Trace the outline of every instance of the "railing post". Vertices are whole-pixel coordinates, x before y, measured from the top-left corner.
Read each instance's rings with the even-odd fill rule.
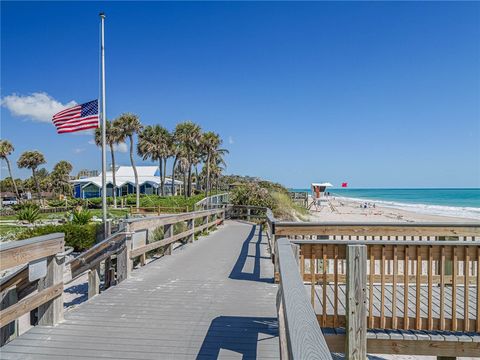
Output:
[[[18,319],[4,325],[0,330],[0,346],[2,346],[14,338],[18,336]],[[1,294],[0,309],[1,310],[5,309],[14,304],[18,301],[17,291],[16,287]]]
[[[168,225],[164,225],[164,239],[166,239],[173,236],[173,224],[166,224]],[[166,255],[170,255],[172,254],[172,250],[173,244],[170,244],[166,246],[164,253]]]
[[[251,219],[251,209],[249,208],[247,208],[247,221],[250,221]]]
[[[98,264],[92,268],[88,271],[88,297],[89,299],[100,293],[100,264]]]
[[[112,268],[112,264],[111,257],[109,257],[105,259],[104,266],[104,289],[105,289],[109,288],[112,284],[114,277],[114,271]],[[113,271],[113,275],[112,273]]]
[[[367,259],[367,249],[366,245],[348,245],[347,248],[346,299],[346,332],[345,355],[346,359],[364,360],[367,356],[366,347],[367,347],[366,332],[367,328],[366,299],[366,285],[367,273],[366,269]]]
[[[38,290],[40,291],[61,283],[63,283],[65,256],[61,255],[58,256],[54,255],[47,258],[47,275],[38,281]],[[63,291],[59,296],[45,303],[38,308],[38,325],[54,325],[63,320]]]
[[[127,233],[125,237],[125,244],[122,250],[118,253],[117,258],[117,284],[127,279],[130,275],[133,266],[133,262],[130,258],[130,254],[132,247],[132,233]],[[127,225],[127,232],[129,227]]]
[[[111,219],[108,219],[105,224],[105,228],[104,239],[109,237],[110,235],[111,237],[112,223]]]
[[[187,226],[188,230],[192,230],[192,234],[187,238],[187,242],[192,243],[194,240],[194,220],[193,218],[189,220],[187,220]]]

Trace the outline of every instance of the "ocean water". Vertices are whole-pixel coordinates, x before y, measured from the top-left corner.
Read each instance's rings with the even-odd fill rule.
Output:
[[[480,188],[432,189],[365,189],[343,188],[330,188],[328,191],[335,196],[349,198],[354,200],[372,202],[383,206],[396,208],[423,213],[429,214],[480,219]],[[297,191],[305,191],[310,192],[310,189],[291,189]]]

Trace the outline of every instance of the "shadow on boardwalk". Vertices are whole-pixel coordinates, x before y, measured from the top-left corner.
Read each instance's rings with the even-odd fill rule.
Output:
[[[276,318],[260,317],[221,316],[214,319],[211,323],[196,360],[215,359],[221,357],[220,351],[234,352],[242,355],[243,359],[257,359],[257,348],[262,345],[261,341],[269,339],[273,337],[278,337],[278,323]],[[259,351],[259,358],[262,358],[262,351]]]
[[[240,253],[234,266],[229,276],[230,279],[239,280],[244,280],[261,282],[272,283],[273,281],[273,277],[261,278],[261,267],[262,261],[270,261],[270,258],[266,256],[262,256],[262,245],[267,245],[262,243],[262,226],[253,225],[249,234],[243,243]],[[250,244],[254,245],[253,255],[249,254],[251,248]],[[253,270],[250,273],[247,269]]]

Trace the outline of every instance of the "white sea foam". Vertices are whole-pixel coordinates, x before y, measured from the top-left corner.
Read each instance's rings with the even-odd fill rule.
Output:
[[[446,206],[434,205],[411,203],[404,203],[391,201],[367,199],[347,197],[342,197],[336,196],[336,198],[348,200],[363,203],[375,203],[375,204],[383,207],[387,207],[420,213],[424,214],[435,215],[464,218],[480,220],[480,208],[468,207],[462,207]]]

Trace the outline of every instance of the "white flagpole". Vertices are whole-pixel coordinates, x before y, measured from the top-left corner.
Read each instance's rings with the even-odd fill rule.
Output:
[[[107,237],[107,198],[106,173],[107,169],[106,162],[106,107],[105,84],[105,57],[104,34],[104,30],[105,14],[100,12],[101,24],[101,104],[102,138],[102,217],[104,228],[104,236]]]

